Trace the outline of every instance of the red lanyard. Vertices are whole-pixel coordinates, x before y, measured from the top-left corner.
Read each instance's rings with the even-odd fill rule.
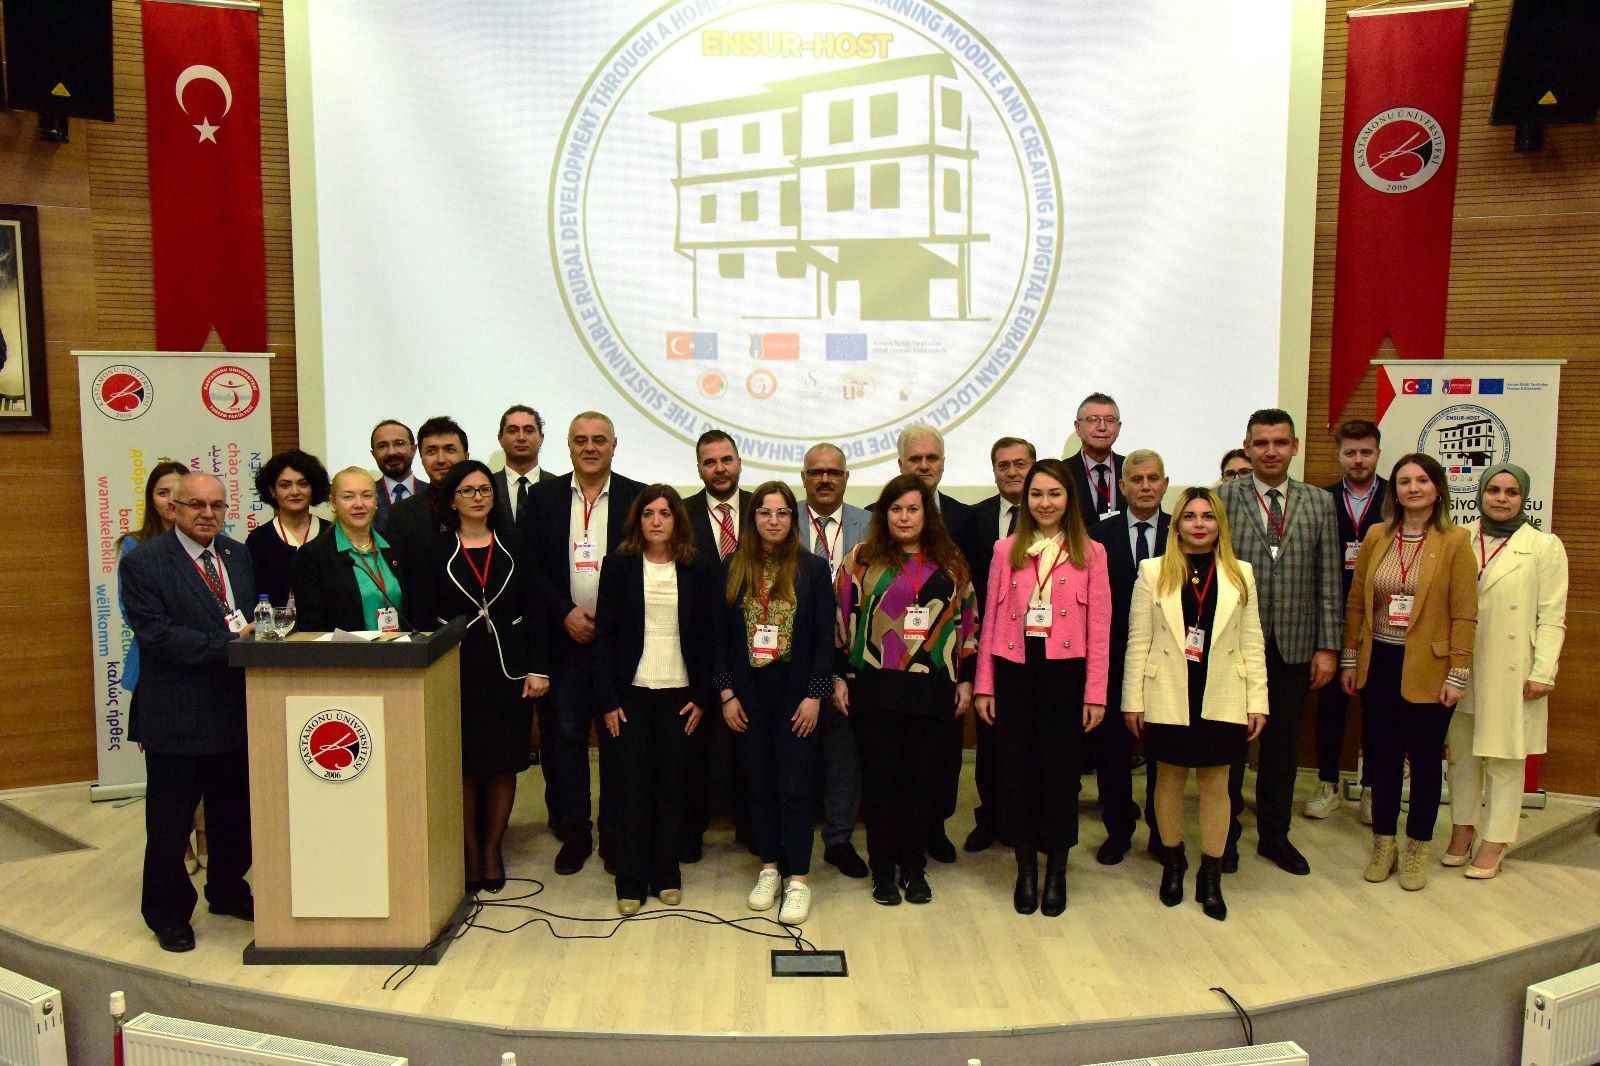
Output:
[[[281,521],[281,517],[275,516],[274,522],[277,526],[280,537],[284,542],[295,548],[304,547],[310,537],[312,529],[314,529],[316,520],[314,516],[308,524],[305,534],[298,544],[293,541]]]
[[[489,579],[495,542],[494,535],[491,531],[487,557],[483,568],[481,572],[472,557],[468,548],[461,540],[459,534],[457,539],[461,549],[461,553],[471,569],[480,586],[482,598],[486,599],[487,585]]]
[[[1350,492],[1347,483],[1342,483],[1342,490],[1347,514],[1350,518],[1354,532],[1359,535],[1361,531],[1361,525],[1370,508],[1375,492],[1375,487],[1369,490],[1363,501],[1362,511],[1358,516],[1354,510],[1354,497]]]
[[[1509,541],[1509,537],[1502,540],[1500,544],[1490,553],[1485,558],[1485,537],[1480,529],[1478,536],[1481,564],[1479,570],[1480,575],[1485,572],[1488,566],[1506,546]]]
[[[226,612],[228,599],[226,574],[224,566],[218,561],[217,568],[220,585],[212,581],[198,561],[191,556],[191,564],[224,609]],[[213,559],[217,558],[213,551]]]
[[[1195,627],[1198,627],[1203,616],[1205,603],[1209,595],[1214,579],[1216,571],[1216,562],[1214,557],[1204,585],[1198,589],[1196,593],[1197,606]],[[1192,576],[1191,583],[1198,584]]]
[[[776,571],[774,567],[773,583],[769,583],[766,578],[766,564],[764,562],[762,576],[758,579],[757,594],[762,610],[762,625],[769,624],[770,603],[772,587],[776,579]]]
[[[1050,578],[1054,570],[1067,555],[1064,545],[1058,545],[1058,550],[1049,572],[1041,572],[1041,564],[1042,552],[1033,558],[1036,580],[1036,587],[1033,602],[1043,602]]]
[[[1267,521],[1281,542],[1286,529],[1288,508],[1287,503],[1287,493],[1285,493],[1285,503],[1281,522],[1274,520],[1272,516],[1270,507],[1263,498],[1259,490],[1255,490],[1256,497],[1266,516]]]
[[[370,567],[366,562],[364,553],[352,545],[351,551],[357,564],[366,574],[378,588],[385,601],[389,602],[385,580],[382,575],[383,567],[381,561],[377,567]],[[371,554],[376,555],[377,551],[375,544]],[[469,566],[471,561],[469,557]]]
[[[600,496],[604,494],[604,490],[597,494],[592,502],[584,495],[580,486],[579,490],[583,509],[584,534],[587,539],[589,532],[593,513],[597,507]]]
[[[1405,557],[1405,539],[1402,534],[1397,541],[1397,553],[1401,576],[1401,588],[1404,590],[1411,568],[1416,564],[1427,539],[1427,535],[1425,531],[1420,539],[1416,541],[1416,547],[1411,556],[1411,564],[1407,563]]]
[[[829,543],[822,523],[814,513],[811,518],[816,536],[824,548],[831,563],[835,550],[842,538],[842,521],[834,518],[836,529],[833,544]]]
[[[920,606],[920,591],[925,579],[927,568],[920,552],[907,559],[903,571],[912,587],[914,606]],[[916,562],[916,574],[912,577],[911,568],[912,561]]]
[[[1091,464],[1089,458],[1083,454],[1080,448],[1080,458],[1085,468],[1086,479],[1104,504],[1109,507],[1112,498],[1110,464]],[[1094,473],[1096,466],[1107,466],[1108,470],[1104,485],[1097,483]]]

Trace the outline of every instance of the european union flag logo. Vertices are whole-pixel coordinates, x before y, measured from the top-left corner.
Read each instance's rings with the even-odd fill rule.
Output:
[[[674,360],[688,359],[697,360],[716,360],[718,356],[718,336],[716,332],[669,331],[666,336],[666,358]]]
[[[868,357],[868,333],[828,333],[826,337],[825,359],[829,361],[866,361]]]
[[[1480,378],[1478,384],[1478,391],[1480,395],[1503,395],[1505,390],[1505,382],[1503,378]]]

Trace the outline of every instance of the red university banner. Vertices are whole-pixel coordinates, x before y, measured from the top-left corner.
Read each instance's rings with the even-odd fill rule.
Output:
[[[142,9],[157,348],[169,351],[192,351],[202,348],[213,327],[227,350],[260,352],[266,348],[265,289],[261,173],[258,14],[251,8],[203,6],[147,0]]]
[[[1387,334],[1402,358],[1441,358],[1443,351],[1468,9],[1463,6],[1434,10],[1377,9],[1350,18],[1338,215],[1328,421],[1335,423]]]

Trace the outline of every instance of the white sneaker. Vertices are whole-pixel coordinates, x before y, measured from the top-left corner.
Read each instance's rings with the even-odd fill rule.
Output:
[[[751,910],[764,911],[772,908],[777,900],[781,885],[781,880],[778,870],[763,869],[748,897],[748,905]]]
[[[1304,805],[1303,813],[1306,817],[1314,819],[1325,819],[1342,807],[1343,803],[1338,783],[1319,782],[1318,792]]]
[[[1369,826],[1373,824],[1373,796],[1372,789],[1364,786],[1361,790],[1359,805],[1359,816],[1361,824]]]
[[[808,885],[791,879],[783,892],[783,901],[779,914],[779,922],[785,925],[800,925],[809,917],[811,893]]]

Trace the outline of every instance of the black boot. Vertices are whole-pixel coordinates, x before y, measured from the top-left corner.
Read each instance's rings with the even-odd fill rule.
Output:
[[[1173,846],[1162,846],[1161,856],[1163,871],[1159,892],[1159,896],[1164,905],[1170,907],[1178,905],[1182,900],[1184,892],[1183,887],[1184,875],[1188,867],[1184,843]]]
[[[1195,900],[1200,903],[1206,916],[1219,921],[1226,920],[1227,908],[1221,891],[1222,873],[1222,858],[1202,855],[1196,882]]]
[[[1063,848],[1050,852],[1047,857],[1046,871],[1040,909],[1045,916],[1054,917],[1063,913],[1067,906],[1066,874],[1068,858],[1068,849]]]
[[[1032,914],[1037,910],[1039,902],[1038,871],[1038,860],[1036,850],[1031,846],[1015,849],[1017,876],[1014,893],[1014,909],[1020,914]]]

